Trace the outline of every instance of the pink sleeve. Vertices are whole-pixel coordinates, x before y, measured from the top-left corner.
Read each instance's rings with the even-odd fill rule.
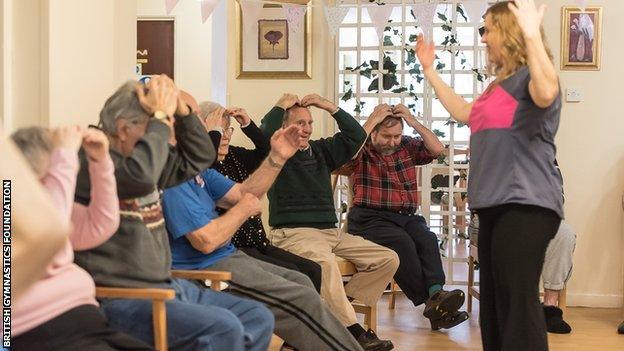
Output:
[[[76,181],[79,165],[77,153],[71,151],[64,148],[58,148],[53,150],[50,156],[50,166],[42,181],[43,186],[51,197],[54,204],[57,208],[63,219],[69,221],[71,217],[72,207],[74,201],[74,197],[76,185]]]
[[[109,156],[106,159],[100,162],[89,161],[89,173],[91,189],[90,202],[88,207],[74,202],[74,209],[72,215],[73,232],[70,236],[70,240],[75,251],[86,250],[99,246],[110,238],[118,228],[120,219],[119,206],[113,162]]]

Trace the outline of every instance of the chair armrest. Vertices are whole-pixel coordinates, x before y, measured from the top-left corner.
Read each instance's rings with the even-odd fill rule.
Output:
[[[218,271],[200,270],[172,270],[172,276],[176,278],[194,280],[205,280],[222,281],[231,280],[232,276],[231,272]]]
[[[102,287],[96,287],[96,297],[101,298],[117,298],[136,299],[159,300],[171,300],[175,298],[175,291],[171,289],[140,288],[124,288]]]

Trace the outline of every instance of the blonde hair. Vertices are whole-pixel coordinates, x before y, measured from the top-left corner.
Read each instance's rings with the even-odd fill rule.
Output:
[[[492,85],[493,86],[512,75],[521,67],[527,65],[528,59],[526,44],[522,30],[519,25],[515,16],[508,7],[511,1],[504,1],[492,5],[486,12],[485,16],[490,15],[492,24],[498,34],[501,45],[501,57],[498,65],[492,65],[488,67],[488,73],[497,77]],[[547,44],[544,29],[540,26],[541,37],[547,54],[552,62],[553,56]]]

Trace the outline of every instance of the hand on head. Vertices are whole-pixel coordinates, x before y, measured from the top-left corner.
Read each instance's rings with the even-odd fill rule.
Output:
[[[238,122],[241,127],[244,126],[248,125],[251,121],[251,119],[245,110],[241,108],[237,107],[232,107],[225,110],[226,114],[231,116],[232,117]]]
[[[205,127],[206,125],[207,130],[214,130],[221,126],[222,122],[222,118],[226,112],[226,109],[220,106],[214,110],[210,113],[208,115],[205,119],[204,122]]]
[[[89,128],[84,131],[82,142],[82,146],[89,159],[89,160],[97,162],[103,161],[109,154],[109,140],[107,136],[101,131],[95,128]]]
[[[294,94],[286,93],[282,95],[282,96],[277,102],[275,106],[279,107],[285,110],[286,110],[296,105],[300,105],[300,102],[298,96]]]
[[[317,94],[309,94],[301,99],[301,107],[308,107],[313,106],[322,109],[331,113],[335,112],[337,109],[336,105],[330,101],[322,97]]]
[[[79,149],[82,143],[84,131],[82,127],[76,125],[72,126],[67,126],[55,128],[51,130],[51,135],[52,145],[56,148],[66,148],[73,152],[77,152]]]
[[[373,111],[369,117],[369,118],[377,124],[382,122],[386,117],[391,116],[393,115],[393,111],[391,106],[387,104],[381,104],[377,106],[376,106]]]
[[[136,87],[137,96],[143,108],[148,114],[152,115],[157,111],[163,111],[168,117],[173,117],[179,107],[182,112],[188,112],[188,107],[179,100],[179,91],[172,80],[164,74],[152,77],[150,81],[145,85],[139,83]]]

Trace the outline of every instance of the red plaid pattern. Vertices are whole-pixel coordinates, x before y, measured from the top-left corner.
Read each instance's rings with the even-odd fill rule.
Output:
[[[351,176],[351,182],[354,193],[353,205],[405,213],[415,213],[418,207],[418,170],[416,166],[431,163],[435,158],[426,148],[422,139],[408,136],[403,136],[400,147],[391,155],[385,156],[375,150],[369,140],[355,159],[351,161],[354,170]]]

